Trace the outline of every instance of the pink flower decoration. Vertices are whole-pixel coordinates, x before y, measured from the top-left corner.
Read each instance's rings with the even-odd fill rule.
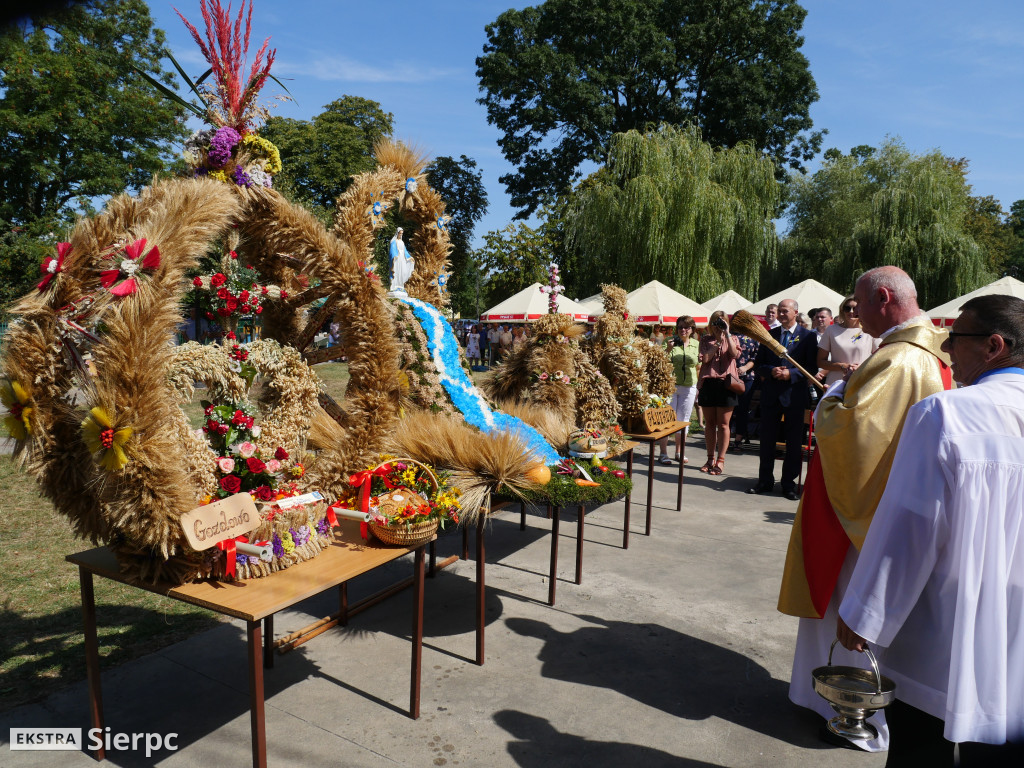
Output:
[[[126,246],[124,250],[126,257],[117,268],[100,272],[102,285],[114,296],[122,297],[135,293],[137,289],[137,282],[133,274],[139,270],[155,271],[160,265],[160,256],[159,249],[155,246],[143,256],[143,252],[147,244],[147,240],[142,238]],[[128,275],[126,280],[116,283],[122,274]]]
[[[269,473],[274,474],[278,473],[281,468],[281,463],[275,459],[271,459],[266,462],[266,468]]]
[[[45,275],[38,285],[39,292],[47,289],[54,277],[63,270],[63,265],[66,255],[71,251],[72,247],[71,243],[67,242],[61,242],[57,244],[57,258],[49,256],[44,258],[40,266],[40,270]]]
[[[225,474],[229,474],[234,471],[235,464],[234,459],[227,457],[222,457],[217,459],[218,468]]]
[[[256,452],[257,448],[252,442],[244,441],[238,448],[238,453],[244,458],[251,458]]]

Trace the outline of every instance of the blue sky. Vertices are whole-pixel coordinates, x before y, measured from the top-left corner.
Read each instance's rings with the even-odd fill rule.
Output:
[[[946,155],[969,158],[974,195],[993,195],[1006,209],[1024,193],[1024,2],[1019,0],[805,0],[804,50],[821,95],[811,110],[816,129],[829,129],[823,145],[847,151],[857,144],[879,145],[887,136],[899,136],[914,153],[939,149]],[[395,136],[433,156],[465,154],[478,162],[489,197],[491,210],[475,232],[477,243],[484,232],[506,227],[514,213],[498,177],[512,170],[497,148],[498,130],[488,124],[479,96],[475,62],[485,42],[484,27],[506,9],[530,4],[481,0],[392,0],[388,3],[255,0],[251,53],[267,35],[278,52],[274,72],[284,81],[297,101],[278,105],[273,113],[306,120],[319,113],[324,105],[346,93],[374,100],[395,117]],[[193,76],[205,70],[205,62],[170,2],[148,0],[157,25],[165,30],[174,55]],[[177,7],[201,30],[198,0],[178,0]],[[263,90],[267,96],[279,90],[272,81]]]

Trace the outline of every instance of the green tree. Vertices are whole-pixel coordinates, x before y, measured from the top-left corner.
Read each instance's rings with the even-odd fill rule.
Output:
[[[889,139],[873,153],[828,152],[821,170],[791,177],[788,217],[791,225],[783,250],[793,257],[791,279],[822,275],[825,282],[842,293],[850,290],[859,272],[888,263],[903,268],[915,279],[922,307],[933,307],[982,285],[991,278],[985,252],[971,235],[968,219],[974,205],[965,177],[966,163],[945,157],[936,151],[919,155],[910,152],[899,139]]]
[[[1009,213],[1006,217],[1004,226],[1009,233],[1011,244],[1002,268],[1002,274],[1013,276],[1019,279],[1024,279],[1024,200],[1018,200],[1011,204]]]
[[[489,122],[504,134],[498,144],[517,172],[502,177],[520,219],[529,216],[542,201],[567,192],[585,161],[602,162],[612,135],[634,129],[645,131],[662,123],[699,125],[706,140],[716,146],[732,146],[749,140],[775,160],[779,168],[798,168],[817,153],[823,134],[811,131],[810,105],[819,98],[799,34],[806,12],[795,0],[548,0],[538,6],[506,11],[486,28],[487,42],[476,64]]]
[[[391,134],[393,126],[393,114],[384,111],[378,102],[359,97],[346,95],[326,105],[324,111],[308,121],[272,116],[259,133],[275,144],[280,152],[284,170],[275,177],[275,186],[295,201],[311,207],[323,216],[332,212],[336,198],[346,190],[354,175],[374,169],[373,146],[378,140]]]
[[[490,232],[484,235],[484,245],[474,252],[481,270],[487,275],[486,292],[486,302],[482,301],[481,311],[505,299],[535,282],[546,283],[548,278],[547,266],[550,261],[550,249],[542,231],[520,222],[508,225],[504,230]]]
[[[141,0],[88,0],[63,9],[38,10],[0,30],[0,224],[6,233],[0,238],[0,276],[4,298],[23,294],[38,277],[38,245],[25,239],[54,233],[54,242],[76,212],[87,210],[91,200],[142,187],[172,160],[172,142],[185,136],[179,109],[159,95],[133,67],[169,83],[171,79],[159,63],[166,54],[163,31],[154,28],[147,5]]]
[[[476,316],[478,283],[481,277],[476,261],[472,256],[471,240],[475,226],[488,211],[488,199],[476,161],[462,154],[458,160],[447,156],[438,157],[426,168],[429,185],[440,194],[446,205],[446,214],[452,218],[447,227],[452,250],[449,257],[451,264],[451,277],[447,285],[453,310],[465,316]]]
[[[991,196],[970,197],[969,207],[965,219],[965,227],[967,231],[983,251],[987,271],[999,275],[1009,262],[1020,242],[1013,229],[1006,220],[1006,216],[998,200]]]
[[[576,293],[594,293],[601,282],[614,282],[629,290],[655,278],[701,302],[730,287],[746,295],[756,295],[761,268],[773,260],[777,239],[772,219],[781,197],[781,185],[776,181],[774,164],[748,143],[717,150],[704,141],[696,128],[666,127],[644,135],[633,130],[613,137],[606,165],[581,186],[575,195],[574,214],[569,217],[568,234],[579,276]]]

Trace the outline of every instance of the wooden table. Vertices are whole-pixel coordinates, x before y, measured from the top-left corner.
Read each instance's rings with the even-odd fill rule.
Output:
[[[375,541],[368,543],[361,540],[358,523],[343,520],[340,531],[336,530],[334,543],[316,557],[264,578],[232,582],[198,582],[184,585],[162,584],[139,584],[127,581],[121,573],[115,555],[105,546],[70,555],[65,559],[79,567],[82,601],[91,722],[94,728],[104,729],[93,580],[96,575],[247,621],[247,634],[253,766],[265,768],[267,762],[264,705],[263,666],[272,667],[273,617],[275,613],[414,551],[414,605],[412,631],[410,717],[419,718],[422,653],[423,617],[424,545],[414,548],[385,546]],[[97,761],[106,758],[102,747],[94,753]]]
[[[663,438],[668,438],[688,427],[688,422],[675,421],[652,433],[640,434],[630,433],[626,435],[629,440],[640,443],[649,443],[650,447],[647,498],[647,509],[645,535],[651,535],[653,484],[656,443]],[[684,471],[684,464],[680,460],[679,465],[677,489],[677,511],[682,509],[682,494]]]

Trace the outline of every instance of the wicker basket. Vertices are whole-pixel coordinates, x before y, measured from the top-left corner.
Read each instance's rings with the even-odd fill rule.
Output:
[[[416,547],[430,541],[436,535],[439,525],[437,518],[423,522],[414,524],[401,523],[385,525],[373,522],[369,522],[369,529],[383,544],[410,547]],[[380,497],[380,509],[386,515],[391,514],[391,507],[404,507],[409,501],[422,502],[427,501],[407,488],[390,492]],[[439,485],[434,473],[422,463],[410,458],[394,458],[385,463],[391,464],[397,462],[417,465],[426,473],[436,492]],[[393,499],[397,495],[401,499]]]
[[[374,536],[384,544],[409,547],[416,547],[428,542],[435,536],[439,526],[438,520],[434,519],[422,523],[405,526],[388,526],[370,523],[369,527]]]

